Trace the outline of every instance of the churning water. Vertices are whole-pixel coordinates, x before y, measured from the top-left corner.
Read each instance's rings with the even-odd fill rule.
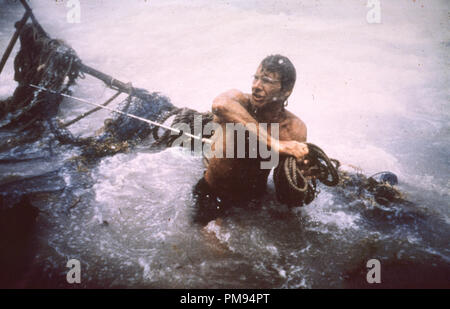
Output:
[[[51,37],[62,39],[74,48],[84,63],[135,86],[164,93],[176,106],[208,111],[215,95],[232,88],[250,91],[251,76],[265,55],[279,53],[288,56],[297,67],[298,79],[288,107],[308,125],[308,140],[324,149],[328,155],[369,175],[384,170],[394,171],[399,177],[399,188],[413,204],[382,206],[358,196],[354,189],[324,188],[316,200],[306,207],[287,210],[277,203],[270,183],[268,192],[254,209],[241,211],[218,222],[212,221],[203,229],[190,223],[189,219],[193,209],[192,188],[203,173],[202,158],[180,149],[170,149],[152,154],[143,146],[132,152],[105,158],[89,170],[71,165],[69,160],[77,151],[67,148],[55,158],[0,165],[2,183],[9,177],[33,176],[57,170],[71,194],[39,195],[33,203],[40,209],[34,256],[30,262],[28,286],[66,286],[66,261],[74,257],[82,262],[82,287],[243,288],[365,287],[367,260],[374,258],[381,260],[383,283],[387,286],[449,286],[449,195],[450,111],[448,103],[450,30],[448,15],[450,3],[444,0],[423,1],[417,0],[381,1],[381,23],[368,23],[366,1],[359,0],[331,1],[142,1],[81,1],[80,23],[68,23],[66,1],[41,1],[30,2],[37,18]],[[19,3],[2,0],[0,10],[0,49],[4,50],[23,11]],[[100,103],[113,93],[100,82],[86,76],[74,90],[74,95]],[[72,132],[87,136],[101,127],[108,113],[101,110],[71,127]],[[15,87],[12,56],[0,78],[0,98],[10,97]],[[61,107],[60,117],[64,122],[92,107],[67,99]]]

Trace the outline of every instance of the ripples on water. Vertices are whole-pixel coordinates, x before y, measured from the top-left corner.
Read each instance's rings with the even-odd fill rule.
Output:
[[[432,55],[425,77],[414,71],[408,76],[403,73],[414,57],[424,62],[426,57],[416,49],[417,42],[392,38],[390,32],[368,27],[358,17],[364,8],[348,13],[353,19],[348,26],[343,20],[336,23],[354,34],[356,45],[352,46],[346,38],[340,46],[332,37],[340,35],[339,30],[327,25],[332,21],[309,16],[302,18],[298,6],[292,12],[280,9],[279,15],[237,4],[225,7],[198,2],[183,8],[177,3],[166,5],[156,2],[146,5],[138,2],[122,12],[118,3],[107,8],[103,4],[81,3],[90,10],[83,10],[82,24],[69,26],[64,20],[65,7],[50,3],[35,3],[37,16],[51,35],[66,39],[87,63],[119,78],[136,82],[136,86],[164,91],[178,105],[207,110],[214,95],[230,87],[247,88],[256,63],[276,46],[293,58],[301,71],[299,83],[291,101],[303,102],[302,108],[291,106],[309,125],[311,139],[318,142],[332,156],[363,168],[366,173],[389,169],[399,174],[402,189],[414,203],[384,207],[358,196],[355,189],[321,188],[322,192],[314,202],[306,207],[289,210],[276,202],[271,181],[268,193],[248,210],[237,210],[230,217],[211,222],[204,228],[191,224],[190,217],[194,204],[190,191],[203,173],[201,158],[181,149],[172,149],[150,154],[144,146],[130,153],[107,157],[88,169],[69,160],[78,153],[72,149],[62,149],[54,161],[45,160],[1,165],[2,183],[8,176],[23,177],[56,171],[66,184],[68,190],[36,195],[34,203],[42,211],[38,218],[37,253],[30,263],[29,285],[67,287],[65,280],[67,258],[78,258],[83,265],[82,287],[242,288],[284,288],[359,287],[365,284],[365,263],[372,258],[380,258],[383,269],[383,279],[387,286],[408,285],[441,286],[449,282],[448,171],[448,108],[441,114],[445,100],[436,77],[447,75],[434,68],[443,59],[437,41],[449,38],[442,35],[429,42],[419,30],[419,40]],[[416,53],[396,68],[375,70],[367,59],[367,70],[362,70],[358,61],[337,55],[340,60],[335,60],[320,47],[331,43],[335,51],[347,50],[352,57],[362,57],[359,50],[375,55],[382,50],[385,60],[392,63],[398,56],[395,46],[388,47],[390,43]],[[414,112],[422,103],[408,101],[413,97],[397,93],[398,89],[412,85],[435,87],[425,97],[416,92],[419,99],[433,97],[436,102],[426,113]],[[95,101],[103,101],[111,94],[99,83],[87,77],[75,90],[77,95]],[[101,112],[71,128],[78,134],[88,135],[100,127],[107,114]],[[10,62],[0,77],[0,97],[11,95],[15,85],[11,82],[12,66]],[[65,101],[59,116],[65,121],[90,108]],[[1,16],[8,10],[11,23],[22,15],[20,6],[3,1]],[[0,46],[4,49],[11,33],[6,19],[1,18]],[[399,88],[377,88],[374,82],[386,83],[392,71],[398,78]],[[349,65],[348,74],[336,69],[338,79],[330,79],[328,70],[341,61]],[[333,5],[327,2],[322,11],[308,3],[304,9],[331,17]],[[223,28],[211,26],[210,16],[228,21]],[[410,23],[390,20],[386,17],[386,28],[396,21],[407,34]],[[322,43],[310,36],[317,31],[331,36]],[[218,46],[204,31],[205,27],[224,42]],[[378,40],[374,48],[367,44],[367,32]],[[260,16],[266,17],[279,28],[270,27]],[[284,38],[300,38],[295,40],[279,42],[278,33]],[[41,147],[36,144],[32,149],[39,155]],[[357,80],[358,73],[371,81]],[[242,58],[243,64],[236,65],[233,60]],[[427,143],[427,148],[420,153],[422,143]],[[413,125],[418,131],[408,133]],[[412,8],[408,8],[410,14],[417,14]],[[135,44],[142,40],[143,48]],[[331,101],[329,92],[337,99]]]
[[[299,288],[364,286],[364,263],[375,256],[396,272],[402,271],[400,277],[413,276],[418,264],[431,274],[444,270],[448,262],[446,244],[439,229],[447,227],[441,220],[422,211],[415,206],[401,205],[385,207],[364,199],[357,199],[345,189],[336,190],[323,187],[320,196],[307,207],[288,210],[274,200],[273,183],[269,183],[269,192],[248,210],[237,209],[231,216],[211,222],[204,228],[190,223],[194,204],[191,193],[193,186],[203,173],[201,158],[178,148],[156,153],[137,152],[130,154],[120,154],[103,160],[92,173],[92,178],[86,182],[87,188],[74,189],[72,198],[64,205],[62,195],[52,204],[46,198],[40,206],[47,212],[42,218],[45,227],[41,232],[44,236],[40,256],[35,262],[38,268],[50,267],[53,276],[64,276],[65,269],[57,263],[63,263],[62,257],[76,258],[83,262],[84,279],[82,286],[120,287],[207,288]],[[72,182],[73,171],[64,172],[67,183]],[[76,207],[67,207],[77,201]]]

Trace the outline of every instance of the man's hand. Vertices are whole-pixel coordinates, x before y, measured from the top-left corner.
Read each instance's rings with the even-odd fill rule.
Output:
[[[279,150],[280,154],[293,156],[299,161],[303,159],[305,155],[307,155],[309,152],[308,148],[306,144],[295,141],[291,140],[293,141],[279,141]]]

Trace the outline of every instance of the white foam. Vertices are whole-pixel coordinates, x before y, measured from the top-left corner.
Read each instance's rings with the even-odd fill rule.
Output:
[[[266,249],[270,254],[275,256],[279,256],[279,253],[277,247],[273,245],[266,245]]]
[[[216,220],[213,220],[209,222],[205,228],[208,232],[212,232],[221,243],[228,244],[231,236],[231,233],[222,231],[221,227],[217,224]]]
[[[406,146],[401,151],[411,158],[423,156],[420,147],[434,147],[433,141],[441,143],[448,149],[447,131],[450,114],[448,108],[448,44],[450,40],[449,25],[447,1],[382,1],[382,24],[372,25],[366,22],[366,1],[335,0],[307,1],[291,0],[272,2],[230,0],[219,2],[200,0],[186,2],[153,0],[129,2],[82,1],[81,24],[68,24],[66,20],[67,8],[59,1],[30,1],[38,19],[52,37],[64,39],[77,51],[83,62],[135,86],[162,92],[170,97],[175,105],[205,111],[210,110],[213,98],[230,87],[250,91],[251,77],[260,61],[268,54],[279,53],[287,55],[297,67],[298,79],[287,108],[304,119],[308,127],[308,140],[321,146],[329,156],[359,167],[367,174],[389,170],[407,178],[407,182],[419,184],[425,190],[442,194],[448,193],[448,183],[436,183],[437,175],[446,174],[445,168],[432,169],[425,163],[426,173],[414,172],[407,174],[394,148],[400,137]],[[186,218],[184,211],[192,185],[202,176],[201,159],[173,149],[156,154],[145,153],[117,155],[103,160],[97,169],[94,189],[96,201],[93,212],[81,238],[56,233],[49,242],[61,256],[79,249],[80,244],[97,253],[126,252],[145,278],[170,275],[170,265],[153,274],[151,267],[160,256],[151,251],[134,249],[157,244],[171,237],[187,237],[179,226]],[[301,210],[307,219],[317,224],[317,230],[323,233],[358,229],[359,215],[348,213],[323,192],[314,202]],[[252,256],[256,271],[267,272],[267,264],[261,262],[269,252],[271,258],[280,254],[276,242],[267,246],[267,240],[259,234],[251,234]],[[307,287],[311,278],[305,279],[302,267],[281,265],[276,271],[285,281],[283,286],[292,288]],[[103,101],[104,84],[82,79],[74,94],[96,101]],[[12,60],[0,77],[0,97],[11,96],[16,84],[12,79]],[[79,132],[89,133],[100,127],[108,113],[99,112],[79,124]],[[60,116],[68,118],[89,108],[67,101]],[[222,241],[231,242],[234,234],[212,223],[208,228]],[[103,235],[94,232],[104,218],[112,223]],[[198,266],[202,274],[207,272],[214,263],[208,260]],[[68,233],[67,225],[61,224],[57,213],[52,215],[59,220],[57,229]],[[4,35],[2,30],[0,46],[5,46],[12,32]],[[109,237],[108,242],[100,242],[101,249],[95,241],[100,236]],[[421,240],[410,234],[407,240],[414,245]],[[244,256],[248,247],[236,246]],[[398,121],[402,126],[389,126],[391,121]],[[307,252],[312,246],[308,245],[300,251]]]
[[[329,233],[329,227],[334,227],[344,231],[350,229],[359,229],[358,222],[362,219],[358,213],[351,213],[344,210],[342,205],[338,205],[334,203],[331,193],[323,191],[315,201],[310,204],[294,211],[299,211],[301,215],[305,216],[313,222],[321,223],[323,225],[319,227],[313,227],[312,229],[326,233]]]

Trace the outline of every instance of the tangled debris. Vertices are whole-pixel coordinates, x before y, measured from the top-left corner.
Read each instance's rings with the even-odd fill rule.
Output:
[[[68,144],[81,148],[81,159],[98,159],[106,156],[128,151],[152,136],[151,149],[170,147],[182,135],[167,131],[159,136],[159,127],[131,118],[124,114],[114,113],[105,121],[100,134],[86,138],[76,137],[56,117],[63,98],[60,94],[71,94],[70,87],[74,85],[78,78],[82,78],[86,72],[104,81],[110,79],[109,86],[113,89],[128,93],[128,97],[119,105],[118,110],[153,121],[162,123],[175,116],[170,125],[187,124],[192,132],[195,132],[196,121],[200,116],[202,128],[214,119],[212,113],[203,113],[187,108],[179,108],[173,105],[169,98],[156,92],[149,92],[118,81],[105,74],[84,65],[73,49],[61,40],[52,39],[34,19],[32,23],[25,24],[20,32],[21,47],[15,58],[14,65],[15,72],[14,79],[19,83],[13,95],[0,103],[0,127],[2,138],[0,144],[0,151],[40,139],[46,134],[51,136],[61,144]],[[288,158],[282,161],[280,167],[275,170],[274,177],[279,201],[294,206],[309,204],[318,194],[316,179],[329,186],[338,185],[339,177],[337,172],[338,164],[332,165],[331,161],[319,147],[310,144],[311,154],[309,158],[311,163],[308,169],[310,175],[305,178],[300,170],[293,161]],[[388,187],[381,182],[371,179],[364,182],[364,188],[375,196],[377,202],[386,204],[398,196],[392,186]],[[34,85],[51,91],[44,91],[29,86]],[[193,140],[191,149],[194,149]]]
[[[155,141],[153,148],[170,147],[172,143],[178,136],[166,132],[159,138],[157,132],[158,128],[120,114],[114,113],[106,121],[99,135],[86,138],[75,137],[56,117],[63,97],[56,93],[71,94],[70,87],[76,83],[77,78],[84,78],[84,71],[103,80],[109,76],[84,65],[73,49],[61,40],[51,39],[38,23],[34,21],[24,25],[20,33],[20,39],[21,47],[14,61],[15,74],[14,79],[19,83],[13,95],[7,99],[0,102],[0,133],[3,137],[0,143],[0,151],[6,150],[25,143],[29,143],[37,140],[47,133],[52,133],[61,144],[70,144],[82,148],[83,156],[90,158],[97,158],[129,150],[140,143],[153,133]],[[183,121],[193,127],[194,115],[203,115],[204,122],[212,121],[212,116],[208,114],[203,114],[191,109],[185,109],[176,108],[167,97],[155,92],[149,92],[144,89],[134,88],[120,88],[123,83],[115,80],[114,84],[108,85],[112,88],[118,87],[119,93],[126,91],[130,94],[119,106],[119,110],[151,120],[161,122],[172,115],[176,115],[173,125]],[[35,85],[51,91],[43,91],[29,86]]]
[[[81,61],[73,49],[60,40],[51,39],[45,31],[36,23],[25,24],[20,35],[21,47],[14,61],[15,74],[13,79],[19,83],[12,96],[5,100],[0,102],[0,129],[13,129],[20,132],[35,126],[39,126],[43,121],[56,116],[62,99],[58,96],[32,88],[29,84],[34,84],[62,93],[71,94],[69,89],[80,75],[79,65]]]

